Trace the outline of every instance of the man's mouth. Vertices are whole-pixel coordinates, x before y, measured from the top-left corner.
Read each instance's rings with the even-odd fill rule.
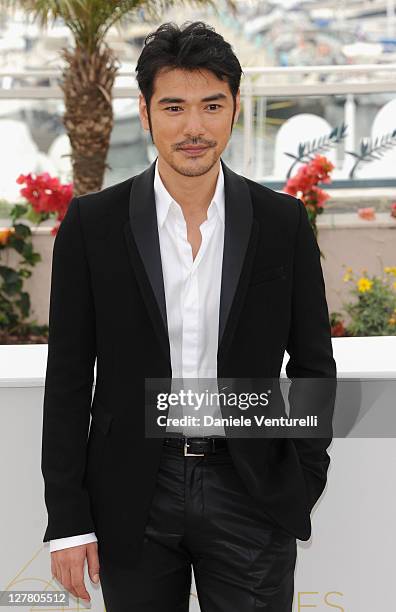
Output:
[[[184,152],[191,154],[198,154],[203,152],[207,150],[210,147],[199,145],[201,146],[191,146],[193,145],[190,146],[180,147],[180,151],[181,150]]]

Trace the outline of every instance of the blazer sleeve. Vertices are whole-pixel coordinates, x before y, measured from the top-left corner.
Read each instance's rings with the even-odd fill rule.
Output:
[[[44,480],[44,494],[48,515],[48,524],[42,542],[61,538],[94,532],[95,528],[92,518],[88,493],[83,483],[86,457],[86,447],[89,424],[96,353],[95,315],[89,268],[85,251],[78,198],[74,197],[71,201],[54,241],[52,263],[49,315],[49,327],[48,350],[43,407],[41,467]]]
[[[333,355],[331,336],[331,328],[325,292],[325,286],[321,264],[320,250],[305,207],[301,200],[297,200],[300,211],[294,254],[292,306],[290,330],[286,350],[290,357],[285,368],[288,378],[292,379],[288,396],[291,416],[304,416],[317,413],[320,426],[319,432],[325,432],[326,437],[292,438],[303,469],[307,487],[309,509],[311,510],[325,487],[327,470],[331,459],[326,451],[332,440],[332,422],[336,390],[337,367]]]

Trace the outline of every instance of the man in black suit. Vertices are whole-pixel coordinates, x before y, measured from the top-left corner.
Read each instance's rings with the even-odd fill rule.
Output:
[[[201,612],[291,611],[297,539],[308,540],[311,532],[310,512],[325,488],[331,438],[226,436],[224,428],[204,430],[174,418],[160,436],[147,435],[146,389],[149,379],[278,379],[285,349],[290,357],[285,370],[289,378],[336,378],[319,248],[302,201],[277,192],[233,172],[221,158],[239,114],[241,67],[229,44],[210,27],[199,21],[181,28],[165,23],[147,38],[137,65],[141,122],[150,133],[159,155],[154,163],[140,174],[95,193],[73,198],[55,239],[52,266],[48,354],[44,401],[42,459],[48,522],[43,541],[50,541],[53,575],[74,595],[90,600],[82,577],[86,559],[91,580],[100,580],[107,612],[187,612],[193,566]],[[179,407],[166,410],[166,417],[184,414]],[[95,391],[92,399],[95,359],[97,367]]]

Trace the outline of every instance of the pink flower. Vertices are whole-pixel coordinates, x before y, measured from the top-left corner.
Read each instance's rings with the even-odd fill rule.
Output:
[[[364,208],[359,208],[358,210],[358,214],[360,218],[367,220],[374,220],[375,218],[375,209],[372,207],[368,207]]]

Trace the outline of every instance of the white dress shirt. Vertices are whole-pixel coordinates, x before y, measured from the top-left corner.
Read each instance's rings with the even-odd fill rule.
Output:
[[[159,174],[157,160],[155,165],[154,188],[156,210],[166,305],[172,373],[172,391],[180,389],[185,379],[189,379],[188,388],[198,392],[217,392],[217,361],[219,314],[221,278],[224,240],[224,177],[221,163],[213,198],[207,210],[207,218],[200,226],[202,241],[194,260],[191,246],[187,239],[187,227],[182,208],[172,197],[166,189]],[[50,551],[52,551],[97,541],[96,534],[92,533],[50,540]],[[166,432],[177,432],[186,436],[194,436],[225,435],[223,428],[167,426]],[[170,406],[168,414],[169,418],[192,414],[197,415],[195,411],[183,406]],[[204,414],[221,415],[219,406],[205,407]]]

